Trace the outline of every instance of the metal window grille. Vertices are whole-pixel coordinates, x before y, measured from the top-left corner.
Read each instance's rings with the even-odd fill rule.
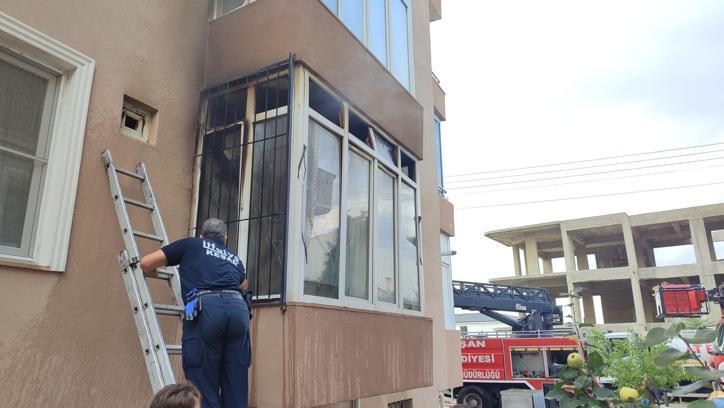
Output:
[[[256,302],[285,302],[286,260],[288,212],[289,164],[289,137],[292,91],[291,77],[293,72],[294,61],[291,56],[289,60],[269,66],[250,75],[202,91],[200,106],[206,110],[200,134],[201,151],[197,156],[200,160],[200,171],[196,229],[209,217],[219,218],[227,222],[229,238],[228,247],[239,252],[245,262],[247,277]]]

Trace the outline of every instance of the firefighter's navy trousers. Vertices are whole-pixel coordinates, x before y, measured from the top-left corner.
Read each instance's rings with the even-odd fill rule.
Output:
[[[202,395],[202,408],[248,408],[248,370],[251,360],[251,348],[249,334],[249,313],[247,305],[240,293],[213,293],[204,295],[200,298],[201,306],[200,312],[194,320],[184,321],[182,343],[182,352],[183,368],[187,379],[198,387]]]

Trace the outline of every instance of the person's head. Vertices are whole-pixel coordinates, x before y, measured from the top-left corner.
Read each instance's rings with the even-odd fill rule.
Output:
[[[225,243],[227,239],[227,227],[225,223],[221,220],[217,218],[210,218],[203,222],[200,232],[200,235],[202,238],[219,241]]]
[[[192,383],[179,383],[169,385],[161,389],[154,397],[149,408],[201,408],[201,395],[197,388]]]

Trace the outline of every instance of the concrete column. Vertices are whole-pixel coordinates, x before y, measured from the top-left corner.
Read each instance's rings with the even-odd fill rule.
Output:
[[[709,304],[711,310],[710,314],[706,318],[713,324],[717,324],[720,320],[722,316],[721,311],[721,307],[713,303]],[[715,278],[713,274],[700,274],[700,281],[702,285],[703,285],[705,289],[711,289],[716,287],[716,283]]]
[[[714,275],[714,267],[713,262],[716,256],[712,256],[713,242],[709,238],[702,218],[696,218],[694,219],[689,219],[689,223],[691,232],[691,240],[695,251],[699,275],[700,283],[708,290],[717,287]],[[721,308],[715,304],[710,304],[711,311],[707,318],[714,324],[718,323],[721,316]]]
[[[622,224],[622,225],[626,254],[629,266],[629,267],[638,269],[638,263],[636,254],[635,243],[632,230],[627,218]]]
[[[528,276],[540,274],[540,270],[538,254],[538,248],[536,239],[532,237],[525,238],[525,252],[526,270]]]
[[[584,319],[584,323],[587,323],[596,324],[595,309],[592,293],[588,290],[585,290],[582,294],[582,298]]]
[[[576,258],[577,262],[578,270],[589,270],[590,268],[585,248],[583,248],[576,251]]]
[[[644,300],[649,300],[644,303],[644,309],[647,321],[656,322],[656,310],[655,303],[653,300],[653,296],[652,286],[644,284],[642,284],[640,288],[642,291]]]
[[[544,257],[543,260],[544,273],[548,274],[553,273],[553,270],[552,259],[548,257]]]
[[[697,264],[708,269],[711,269],[711,265],[712,259],[707,235],[703,219],[701,218],[697,218],[695,219],[690,219],[689,222],[691,233],[691,239],[695,252],[697,260]]]
[[[574,287],[571,274],[576,273],[576,263],[573,244],[567,232],[562,225],[561,229],[562,243],[566,268],[566,277],[568,294],[574,291]],[[581,320],[581,312],[576,298],[573,302],[573,314],[575,321],[580,322]]]
[[[631,272],[630,281],[633,299],[636,323],[640,328],[646,324],[644,302],[640,288],[640,280],[638,276],[638,265],[633,234],[628,218],[626,217],[622,223],[622,227],[626,252],[629,268]]]
[[[513,256],[514,266],[515,276],[522,276],[521,262],[520,255],[520,246],[518,245],[513,245],[512,248],[513,252]]]

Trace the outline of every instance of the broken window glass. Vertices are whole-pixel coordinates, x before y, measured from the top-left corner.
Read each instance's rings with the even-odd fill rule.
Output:
[[[309,81],[309,107],[339,127],[343,126],[342,120],[343,114],[341,102],[336,98],[328,93],[313,81]]]

